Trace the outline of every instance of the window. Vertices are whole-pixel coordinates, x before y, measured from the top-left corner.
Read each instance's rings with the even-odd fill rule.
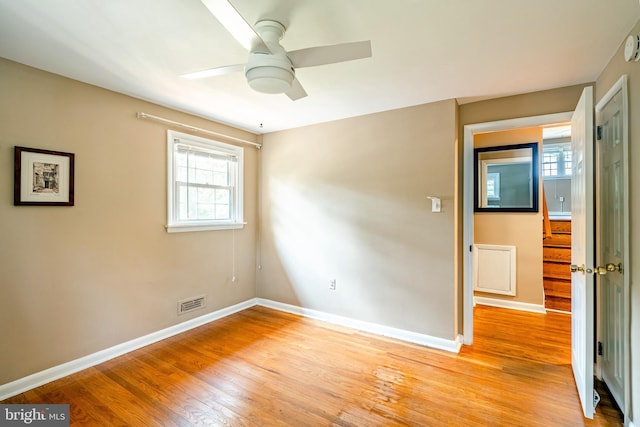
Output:
[[[572,173],[572,160],[571,143],[554,143],[552,144],[545,144],[543,147],[542,169],[543,177],[545,178],[560,177],[570,177]]]
[[[242,186],[243,166],[243,149],[236,146],[173,131],[168,131],[167,155],[168,187],[168,213],[167,232],[175,232],[243,228],[243,190]]]
[[[559,153],[557,152],[550,153],[548,152],[543,152],[543,176],[558,176],[558,163]]]
[[[487,173],[487,200],[500,200],[500,172],[494,172],[492,173]]]

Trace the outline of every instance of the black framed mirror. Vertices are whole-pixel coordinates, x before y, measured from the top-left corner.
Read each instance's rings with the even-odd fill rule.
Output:
[[[530,143],[480,148],[474,149],[474,173],[475,177],[474,194],[474,212],[538,212],[539,190],[538,143]]]

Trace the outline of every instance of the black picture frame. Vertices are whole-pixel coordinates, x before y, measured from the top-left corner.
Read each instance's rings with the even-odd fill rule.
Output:
[[[74,177],[75,155],[71,153],[15,146],[14,151],[14,205],[19,206],[74,206]]]

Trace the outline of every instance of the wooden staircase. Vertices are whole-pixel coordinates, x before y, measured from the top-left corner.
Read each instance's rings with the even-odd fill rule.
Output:
[[[550,220],[550,227],[551,233],[545,232],[543,243],[543,281],[545,297],[545,309],[567,312],[571,312],[571,274],[570,270],[571,256],[571,220]]]

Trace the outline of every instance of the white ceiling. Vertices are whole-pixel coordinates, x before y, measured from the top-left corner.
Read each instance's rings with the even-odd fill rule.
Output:
[[[462,102],[595,81],[640,16],[639,0],[230,0],[249,23],[268,18],[280,21],[288,28],[282,43],[286,50],[371,39],[373,58],[298,70],[296,74],[310,96],[293,102],[284,95],[259,94],[248,87],[242,73],[191,81],[178,76],[184,73],[212,67],[246,62],[247,53],[198,0],[0,0],[0,56],[34,67],[252,131],[262,133],[457,97]]]

